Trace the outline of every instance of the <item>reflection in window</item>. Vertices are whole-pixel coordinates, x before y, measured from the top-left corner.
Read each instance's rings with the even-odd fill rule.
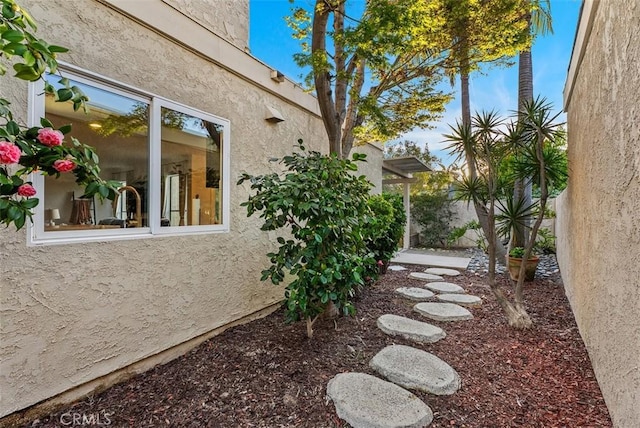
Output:
[[[146,227],[148,218],[149,136],[149,104],[123,95],[72,80],[71,84],[79,87],[90,98],[88,115],[83,111],[74,112],[71,103],[56,103],[50,95],[45,98],[45,116],[57,127],[67,124],[72,124],[72,135],[82,142],[95,148],[100,160],[101,176],[106,179],[117,180],[123,184],[120,196],[114,205],[106,199],[103,203],[97,198],[86,200],[80,198],[84,189],[76,185],[73,174],[62,174],[58,180],[45,176],[45,185],[44,200],[47,225],[44,230],[55,231],[129,227]],[[56,87],[59,78],[57,76],[47,76],[48,81]]]
[[[167,108],[162,106],[161,150],[161,225],[178,226],[212,225],[221,223],[221,198],[220,191],[223,127],[212,122]]]

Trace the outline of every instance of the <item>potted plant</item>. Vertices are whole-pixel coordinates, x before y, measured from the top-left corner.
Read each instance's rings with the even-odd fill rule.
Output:
[[[507,259],[507,263],[509,272],[511,279],[517,281],[519,277],[520,268],[525,255],[525,248],[521,247],[515,247],[510,250]],[[526,260],[525,273],[525,281],[533,281],[540,258],[536,255],[532,255]]]

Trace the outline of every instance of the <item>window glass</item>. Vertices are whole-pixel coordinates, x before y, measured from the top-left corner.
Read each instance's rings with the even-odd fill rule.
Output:
[[[223,126],[167,107],[161,107],[161,195],[160,200],[161,226],[193,226],[221,224],[221,186]]]
[[[46,117],[57,128],[69,124],[73,127],[64,144],[72,144],[71,136],[94,148],[99,158],[100,177],[118,183],[118,198],[114,201],[82,198],[84,189],[76,184],[73,173],[62,173],[58,179],[35,174],[33,181],[41,198],[29,237],[30,243],[61,243],[172,234],[228,232],[229,205],[228,152],[230,126],[229,121],[195,109],[83,72],[64,71],[65,77],[88,96],[87,111],[74,112],[71,103],[59,103],[44,93],[42,81],[32,83],[31,93],[35,102],[34,117]],[[45,79],[55,87],[60,87],[60,77],[47,75]]]
[[[113,203],[107,199],[102,202],[98,198],[82,199],[83,189],[75,184],[75,178],[72,173],[63,173],[59,178],[45,177],[44,184],[45,232],[75,231],[101,229],[139,228],[148,226],[149,128],[149,104],[118,93],[75,81],[71,84],[77,86],[90,98],[88,114],[81,110],[74,112],[71,103],[55,103],[52,96],[45,97],[45,116],[57,127],[67,124],[73,125],[71,135],[83,143],[93,147],[98,155],[102,178],[120,181],[120,197]],[[49,76],[48,80],[54,86],[58,85],[59,76]],[[72,144],[68,136],[64,144]]]

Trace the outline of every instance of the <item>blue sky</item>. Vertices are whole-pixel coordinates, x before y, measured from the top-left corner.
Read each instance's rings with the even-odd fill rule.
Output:
[[[551,0],[551,9],[553,21],[553,34],[538,37],[532,50],[534,81],[534,92],[547,98],[559,112],[562,108],[562,95],[567,73],[581,2],[577,0]],[[284,21],[284,17],[290,15],[291,5],[288,0],[250,0],[250,48],[253,55],[294,80],[300,81],[300,70],[292,59],[293,54],[300,50],[299,42],[291,37],[291,32]],[[470,90],[471,110],[496,110],[506,116],[517,107],[517,65],[507,69],[503,68],[485,68],[482,72],[471,75]],[[441,158],[445,164],[449,164],[449,158],[443,149],[446,143],[442,143],[442,134],[449,131],[448,124],[453,124],[460,115],[460,103],[457,97],[446,106],[446,111],[441,121],[431,124],[436,128],[424,130],[415,130],[404,135],[400,139],[409,139],[429,146],[431,153]],[[452,88],[447,82],[442,88],[447,91],[453,91],[457,95],[458,87]],[[296,0],[296,4],[311,4],[313,0]],[[362,0],[350,0],[357,2]]]

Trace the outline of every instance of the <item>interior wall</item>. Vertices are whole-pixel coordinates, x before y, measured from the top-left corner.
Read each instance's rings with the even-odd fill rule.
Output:
[[[576,43],[574,60],[583,55],[582,61],[568,80],[570,86],[573,81],[572,93],[566,103],[568,126],[569,186],[557,201],[558,258],[567,295],[615,427],[636,428],[640,420],[640,300],[640,123],[640,76],[637,71],[640,60],[640,39],[636,36],[640,24],[640,4],[633,2],[586,1],[583,10],[593,10],[593,26],[583,45]],[[584,11],[580,24],[583,30],[589,18]]]

